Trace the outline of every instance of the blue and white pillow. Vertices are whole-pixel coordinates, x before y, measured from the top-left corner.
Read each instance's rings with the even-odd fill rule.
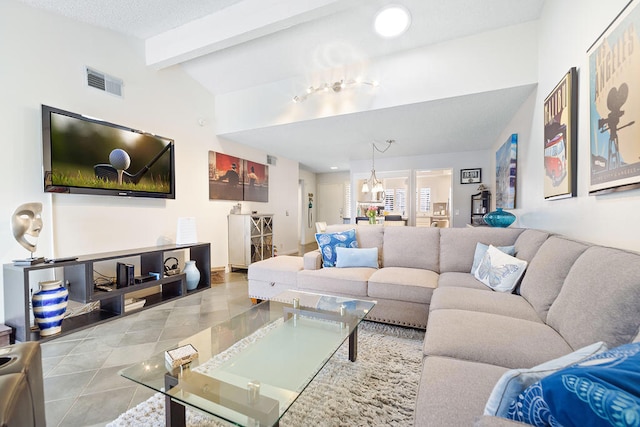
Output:
[[[323,267],[335,267],[337,258],[336,247],[354,248],[358,248],[355,229],[352,229],[341,232],[327,233],[316,233],[315,237],[322,255],[323,263]]]
[[[530,368],[512,369],[503,374],[496,384],[485,406],[484,415],[507,417],[510,405],[523,391],[536,382],[555,372],[591,358],[592,356],[608,350],[607,346],[603,341],[586,346],[571,353]]]
[[[475,250],[473,262],[471,270],[471,274],[475,274],[476,271],[485,254],[489,247],[489,245],[483,244],[478,242]],[[511,246],[497,246],[496,248],[505,253],[514,257],[515,253],[515,246],[513,245]]]
[[[510,292],[514,289],[525,270],[528,264],[527,262],[506,254],[495,247],[490,245],[475,273],[474,277],[492,289],[499,292]]]
[[[529,387],[511,403],[507,418],[537,426],[561,426],[565,427],[578,426],[627,426],[640,425],[640,342],[620,346],[611,350],[600,353],[584,361],[550,375]]]

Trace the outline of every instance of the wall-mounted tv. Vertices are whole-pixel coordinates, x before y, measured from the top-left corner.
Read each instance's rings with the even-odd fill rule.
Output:
[[[42,105],[44,192],[163,198],[175,199],[175,176],[174,141],[171,139],[48,106]]]

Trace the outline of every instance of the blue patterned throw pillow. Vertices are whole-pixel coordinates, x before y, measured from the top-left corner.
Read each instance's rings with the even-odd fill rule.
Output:
[[[584,361],[550,375],[529,387],[512,402],[507,418],[537,426],[585,427],[590,426],[640,426],[640,343],[631,343],[603,352]]]
[[[354,248],[358,248],[355,229],[351,229],[343,232],[325,233],[316,233],[315,237],[322,255],[323,263],[323,267],[335,267],[337,258],[336,247]]]

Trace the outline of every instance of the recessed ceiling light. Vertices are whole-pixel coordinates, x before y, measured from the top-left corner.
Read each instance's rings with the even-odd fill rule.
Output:
[[[388,5],[377,12],[374,22],[374,28],[377,34],[385,38],[392,38],[400,35],[407,31],[411,23],[411,17],[409,11],[404,6],[398,5]]]
[[[336,170],[339,168],[336,166],[331,166],[330,169],[332,170]]]

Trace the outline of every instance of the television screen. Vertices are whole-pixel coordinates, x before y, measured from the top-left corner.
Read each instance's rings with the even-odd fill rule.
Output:
[[[43,105],[42,110],[43,132],[44,192],[168,198],[175,198],[174,153],[174,144],[173,140],[145,132]]]

